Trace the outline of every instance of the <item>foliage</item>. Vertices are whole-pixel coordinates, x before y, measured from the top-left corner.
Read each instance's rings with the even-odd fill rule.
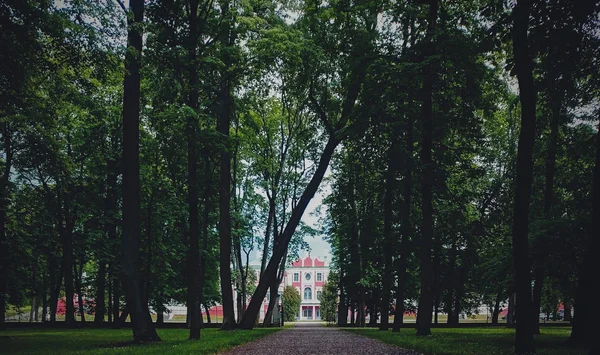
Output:
[[[320,309],[321,319],[327,322],[335,322],[337,313],[337,305],[338,297],[337,288],[335,284],[331,279],[331,273],[329,278],[323,287],[323,290],[320,301]]]
[[[300,310],[301,298],[300,293],[294,287],[290,286],[286,286],[283,291],[282,300],[284,315],[284,321],[294,321],[296,318],[299,308]]]

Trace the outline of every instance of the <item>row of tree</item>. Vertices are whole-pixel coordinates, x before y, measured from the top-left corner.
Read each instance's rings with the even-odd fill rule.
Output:
[[[349,308],[357,309],[356,324],[364,325],[367,311],[386,329],[392,308],[397,330],[405,309],[418,306],[417,334],[429,335],[433,313],[445,312],[455,324],[460,314],[484,302],[499,306],[507,297],[513,305],[516,293],[517,353],[533,351],[533,335],[542,299],[576,305],[573,339],[587,339],[591,331],[591,291],[598,244],[593,191],[595,158],[593,122],[598,104],[598,1],[409,0],[383,1],[159,0],[49,1],[6,0],[0,7],[1,152],[0,311],[41,298],[43,319],[55,320],[57,300],[65,294],[67,324],[75,324],[73,295],[93,297],[96,321],[116,320],[130,314],[136,341],[158,340],[148,306],[161,313],[169,302],[187,303],[190,339],[199,339],[203,321],[201,307],[220,302],[224,310],[223,329],[252,328],[267,292],[272,293],[266,319],[268,324],[287,262],[307,246],[303,238],[316,232],[300,221],[333,160],[331,195],[328,200],[327,232],[334,250],[339,300],[338,320],[345,322]],[[252,250],[261,250],[260,280],[253,291],[249,261]]]
[[[461,314],[475,312],[483,304],[493,309],[492,323],[498,323],[500,310],[508,299],[508,322],[517,324],[515,353],[534,353],[533,335],[539,332],[539,312],[556,312],[561,301],[568,321],[574,304],[576,309],[571,341],[591,343],[593,327],[590,314],[593,271],[599,268],[592,255],[598,252],[598,198],[599,168],[595,124],[598,119],[599,2],[587,1],[450,2],[429,1],[397,2],[379,20],[378,56],[369,66],[363,79],[357,115],[363,129],[347,138],[333,162],[332,194],[327,198],[328,214],[324,225],[334,250],[339,295],[338,324],[364,326],[367,317],[382,330],[390,328],[389,316],[394,314],[392,329],[399,332],[405,312],[417,311],[417,335],[431,335],[431,325],[444,312],[449,324],[458,324]]]

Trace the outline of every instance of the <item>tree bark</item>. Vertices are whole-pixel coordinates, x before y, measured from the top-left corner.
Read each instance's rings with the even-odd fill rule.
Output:
[[[433,227],[433,169],[432,151],[433,145],[433,104],[432,100],[433,92],[433,82],[435,74],[430,64],[424,70],[422,116],[422,142],[421,153],[422,175],[422,228],[420,244],[420,251],[421,283],[418,307],[416,332],[418,336],[431,335],[431,316],[433,304],[433,293],[432,255]],[[425,54],[426,59],[435,53],[433,47],[433,38],[436,27],[438,7],[438,0],[430,0],[428,31],[427,35],[428,49]]]
[[[198,26],[198,0],[189,0],[189,23],[190,31],[188,39],[188,78],[189,82],[187,104],[193,112],[188,114],[186,131],[187,135],[188,171],[188,201],[189,223],[189,246],[187,266],[188,286],[188,302],[189,326],[190,330],[189,339],[201,339],[201,322],[200,277],[201,271],[199,267],[200,263],[199,244],[199,216],[198,201],[199,197],[197,175],[197,156],[198,100],[198,63],[197,58]]]
[[[392,229],[393,221],[393,198],[395,194],[396,186],[396,175],[398,158],[397,157],[399,143],[396,137],[398,131],[394,129],[392,135],[392,142],[388,151],[388,166],[386,180],[386,186],[384,194],[384,228],[383,232],[384,244],[384,272],[382,276],[382,294],[380,307],[381,311],[381,320],[379,330],[388,330],[389,326],[389,314],[391,291],[393,276],[392,255],[394,248]]]
[[[574,306],[575,311],[573,321],[573,326],[569,341],[577,343],[588,343],[594,346],[589,354],[596,354],[598,349],[598,343],[594,338],[597,334],[598,323],[595,318],[595,288],[594,286],[597,282],[597,270],[600,269],[600,264],[598,256],[600,251],[600,124],[596,139],[596,153],[594,173],[594,179],[592,189],[592,223],[589,237],[588,246],[582,266],[581,265]],[[600,117],[600,108],[598,114]]]
[[[8,285],[10,249],[6,233],[6,223],[7,213],[6,209],[8,205],[9,195],[8,190],[12,165],[13,150],[12,149],[12,133],[8,122],[2,122],[2,134],[4,153],[4,164],[1,178],[0,179],[0,330],[5,329],[5,322],[8,291],[7,289]]]
[[[128,50],[126,50],[123,107],[123,223],[122,266],[126,289],[126,303],[131,315],[131,324],[134,342],[145,342],[160,341],[151,318],[143,289],[140,271],[141,219],[141,207],[139,170],[140,166],[139,155],[140,99],[140,74],[142,50],[142,33],[144,6],[144,0],[130,0],[130,13],[128,17],[128,38],[127,42]]]
[[[503,294],[500,289],[496,296],[491,322],[492,325],[497,325],[499,320],[500,306],[500,304],[502,300]]]
[[[231,246],[232,242],[231,233],[230,194],[231,183],[230,178],[231,170],[231,166],[229,146],[229,133],[233,101],[232,103],[231,92],[232,88],[230,74],[223,72],[220,81],[220,116],[217,123],[217,130],[221,135],[223,139],[223,146],[221,153],[219,188],[219,217],[220,263],[219,261],[223,314],[222,330],[231,330],[235,328],[236,324],[235,320],[231,272]],[[230,22],[229,15],[229,1],[225,1],[223,5],[223,24],[222,43],[225,48],[229,48],[232,46],[231,39],[232,24]],[[231,60],[227,49],[225,49],[223,59],[228,71]]]
[[[519,318],[516,329],[515,342],[515,354],[527,354],[536,352],[533,336],[534,328],[532,302],[528,232],[529,205],[530,200],[533,170],[532,160],[535,137],[536,103],[536,94],[533,77],[533,63],[528,44],[528,36],[529,18],[532,4],[531,0],[518,0],[513,12],[514,21],[513,32],[513,48],[516,72],[519,85],[521,108],[521,126],[518,147],[515,183],[514,212],[512,231],[513,253],[513,261],[515,280],[515,289],[517,298],[516,307],[516,313]]]
[[[412,163],[414,147],[413,132],[414,120],[412,116],[409,116],[406,135],[405,176],[403,191],[402,232],[400,250],[400,257],[398,263],[398,280],[395,311],[393,327],[393,332],[399,332],[400,328],[403,323],[403,318],[405,310],[404,304],[405,294],[405,288],[407,272],[408,258],[410,254],[410,235],[412,230],[410,218],[411,212],[411,201],[413,184],[412,177]]]
[[[515,324],[515,296],[514,291],[512,286],[510,287],[509,288],[508,295],[507,316],[506,315],[507,326],[511,326]]]
[[[103,323],[105,314],[105,299],[106,269],[106,265],[104,261],[99,261],[98,268],[96,283],[96,295],[95,302],[96,300],[94,319],[94,323]]]

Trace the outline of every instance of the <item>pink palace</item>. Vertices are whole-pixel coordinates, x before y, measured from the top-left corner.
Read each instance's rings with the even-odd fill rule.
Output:
[[[301,304],[297,312],[297,320],[320,320],[320,300],[324,284],[327,279],[329,272],[329,266],[326,260],[320,260],[316,257],[312,258],[308,256],[292,263],[292,265],[286,269],[282,283],[279,289],[279,294],[283,293],[284,286],[292,286],[296,288],[301,297]],[[268,307],[269,297],[266,297],[263,302],[263,306],[260,313],[260,319],[263,319]],[[258,276],[260,266],[257,265],[256,271]]]

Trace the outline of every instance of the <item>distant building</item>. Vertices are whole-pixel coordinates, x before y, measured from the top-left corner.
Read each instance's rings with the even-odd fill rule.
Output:
[[[320,300],[324,284],[328,278],[329,270],[329,266],[326,261],[320,261],[317,257],[313,258],[309,256],[293,262],[291,266],[286,269],[282,283],[279,288],[279,293],[282,294],[285,286],[294,286],[301,296],[301,304],[297,312],[297,319],[302,320],[321,320],[320,305]],[[263,301],[263,306],[260,312],[260,319],[263,320],[268,308],[270,295],[267,292],[267,296]],[[258,276],[259,270],[255,269]]]

